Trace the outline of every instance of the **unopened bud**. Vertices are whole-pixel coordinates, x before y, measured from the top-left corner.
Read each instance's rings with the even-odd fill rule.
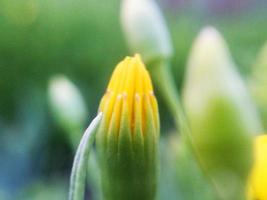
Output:
[[[169,58],[172,54],[172,47],[168,30],[165,22],[161,12],[158,6],[154,0],[124,0],[122,4],[121,18],[122,24],[123,29],[130,49],[133,53],[137,52],[141,54],[144,59],[145,63],[149,63],[156,60],[160,60]]]
[[[102,188],[105,200],[115,200],[138,199],[151,200],[155,198],[157,178],[157,155],[159,128],[159,124],[157,102],[153,93],[153,89],[149,75],[140,57],[137,55],[134,57],[128,57],[117,65],[112,75],[106,92],[101,101],[99,109],[103,114],[103,118],[97,136],[97,149],[101,172]]]
[[[82,96],[80,92],[76,86],[66,77],[62,75],[59,75],[52,78],[49,83],[49,100],[51,109],[53,113],[55,119],[60,127],[68,133],[72,142],[75,147],[80,139],[81,135],[72,135],[77,134],[82,130],[88,115],[86,106]]]
[[[237,71],[233,62],[226,44],[218,31],[211,27],[207,27],[200,33],[195,42],[192,49],[188,64],[184,94],[184,103],[186,112],[192,131],[191,140],[197,158],[204,171],[215,187],[220,199],[235,200],[244,198],[246,181],[252,162],[252,136],[262,130],[257,114],[246,89],[245,85]]]

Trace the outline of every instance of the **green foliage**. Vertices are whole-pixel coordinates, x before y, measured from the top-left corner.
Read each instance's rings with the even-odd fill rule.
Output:
[[[98,102],[115,64],[120,59],[129,53],[126,47],[120,26],[119,18],[120,0],[114,0],[107,1],[89,0],[0,0],[0,161],[0,199],[39,199],[52,199],[62,200],[67,198],[67,183],[73,159],[74,152],[67,140],[65,130],[55,122],[49,109],[47,99],[47,89],[48,81],[52,75],[60,73],[65,74],[78,86],[92,115],[96,113]],[[203,25],[213,24],[224,34],[228,42],[235,61],[240,68],[241,74],[247,76],[259,50],[266,38],[267,32],[266,23],[267,17],[265,13],[250,9],[246,12],[238,12],[232,16],[204,16],[189,8],[176,10],[176,8],[169,9],[162,0],[162,10],[167,16],[167,21],[171,34],[175,51],[172,61],[172,71],[178,86],[181,87],[189,49],[196,34]],[[185,199],[198,199],[187,193],[192,185],[198,181],[188,179],[192,171],[187,165],[183,166],[177,164],[183,161],[177,161],[176,165],[172,165],[164,171],[169,173],[168,177],[178,184],[172,184],[172,191],[167,192],[170,184],[161,184],[164,191],[160,192],[160,198],[169,199],[165,195],[178,196]],[[173,125],[171,120],[162,120],[163,136]],[[161,120],[170,118],[169,114],[164,108],[164,103],[160,100]],[[164,169],[176,158],[163,156]],[[85,195],[90,198],[94,192],[94,187],[90,187]],[[179,167],[189,171],[179,175]],[[187,189],[181,191],[177,189],[183,186]],[[173,175],[176,168],[178,176]],[[93,117],[88,116],[87,123]]]

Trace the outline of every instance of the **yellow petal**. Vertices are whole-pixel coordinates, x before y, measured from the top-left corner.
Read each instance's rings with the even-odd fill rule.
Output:
[[[266,200],[267,198],[267,135],[262,135],[257,137],[254,145],[255,157],[255,162],[252,171],[250,179],[250,186],[249,184],[250,190],[250,195],[254,198],[252,199],[262,200]]]
[[[123,111],[118,101],[122,98],[125,100],[128,108],[128,115],[131,126],[132,133],[134,132],[133,129],[135,124],[135,120],[139,120],[143,125],[145,122],[143,103],[144,96],[149,97],[149,101],[153,110],[154,119],[155,127],[159,128],[158,115],[158,111],[157,102],[153,92],[153,88],[150,76],[143,63],[140,56],[138,54],[133,57],[127,57],[121,62],[117,65],[113,73],[108,85],[106,92],[102,98],[99,108],[100,111],[103,112],[107,120],[107,125],[108,127],[113,115],[117,120],[116,125],[118,129],[120,125],[120,116]],[[139,119],[141,116],[141,120]],[[140,112],[142,113],[135,113]]]

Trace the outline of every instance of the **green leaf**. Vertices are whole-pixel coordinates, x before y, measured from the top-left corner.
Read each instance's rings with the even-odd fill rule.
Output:
[[[76,152],[73,164],[71,175],[69,193],[69,200],[82,200],[84,199],[84,195],[86,179],[86,173],[87,165],[91,148],[94,141],[97,130],[98,127],[102,118],[102,113],[99,113],[94,119],[86,130],[83,136]]]

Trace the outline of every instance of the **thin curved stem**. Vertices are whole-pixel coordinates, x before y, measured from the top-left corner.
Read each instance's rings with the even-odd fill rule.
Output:
[[[98,127],[102,117],[102,113],[99,113],[94,119],[86,130],[83,136],[76,152],[73,164],[71,175],[69,193],[69,200],[82,200],[84,199],[84,195],[86,180],[86,173],[87,167],[90,151],[94,141],[97,130]]]

